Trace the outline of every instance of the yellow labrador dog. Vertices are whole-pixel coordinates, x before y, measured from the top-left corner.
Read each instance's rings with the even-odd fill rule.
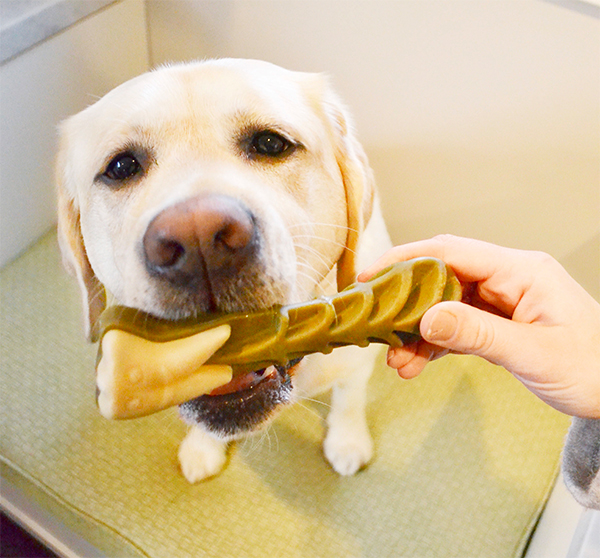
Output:
[[[265,62],[229,59],[177,65],[150,72],[125,83],[62,125],[58,164],[59,239],[66,268],[76,277],[82,292],[88,338],[96,338],[98,318],[108,298],[170,320],[207,312],[236,312],[307,300],[343,287],[353,281],[357,273],[390,247],[368,164],[343,107],[323,76],[289,71]],[[350,347],[337,349],[330,355],[311,355],[290,369],[274,368],[257,371],[209,395],[199,397],[179,407],[182,418],[192,426],[178,453],[183,474],[192,483],[216,474],[224,467],[227,442],[259,429],[285,404],[333,387],[324,453],[336,472],[351,476],[371,459],[372,443],[365,419],[366,385],[379,352],[378,346],[361,349]]]

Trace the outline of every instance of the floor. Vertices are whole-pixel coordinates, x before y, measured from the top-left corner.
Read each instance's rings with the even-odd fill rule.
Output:
[[[6,516],[0,513],[0,558],[58,558],[57,556],[32,537]]]

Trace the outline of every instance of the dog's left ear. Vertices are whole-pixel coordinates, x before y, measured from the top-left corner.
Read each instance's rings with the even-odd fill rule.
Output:
[[[80,213],[73,195],[67,187],[68,173],[66,169],[66,148],[63,141],[56,165],[56,184],[58,215],[58,240],[63,260],[63,264],[67,271],[77,279],[82,297],[84,313],[84,324],[86,337],[93,342],[97,341],[98,335],[98,320],[106,305],[106,296],[104,287],[94,273],[87,256],[80,225]]]
[[[335,155],[343,180],[346,197],[348,230],[345,248],[340,259],[337,264],[337,285],[339,291],[355,281],[359,271],[356,266],[357,249],[360,237],[370,219],[373,205],[374,193],[374,177],[362,145],[358,142],[349,114],[338,97],[326,83],[322,94],[324,110],[332,128],[334,139]]]

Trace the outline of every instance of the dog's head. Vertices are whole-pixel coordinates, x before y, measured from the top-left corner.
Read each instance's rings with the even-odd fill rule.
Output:
[[[98,318],[105,306],[107,293],[120,303],[169,319],[188,317],[203,312],[236,312],[310,299],[324,282],[337,276],[338,288],[349,284],[355,277],[354,255],[361,232],[370,216],[373,187],[370,169],[343,107],[322,76],[288,71],[263,61],[222,60],[167,67],[132,79],[62,125],[57,170],[59,240],[65,265],[77,278],[83,297],[87,335],[96,338]],[[210,396],[210,410],[186,415],[192,420],[201,420],[231,434],[260,422],[283,398],[289,378],[283,373],[269,375],[253,393],[264,391],[263,399],[255,395],[246,409],[231,409],[232,394]],[[237,402],[243,390],[234,389]]]

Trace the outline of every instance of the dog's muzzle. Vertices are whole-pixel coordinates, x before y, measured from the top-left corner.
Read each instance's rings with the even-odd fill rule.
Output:
[[[179,409],[181,417],[189,424],[200,424],[209,431],[218,436],[228,438],[237,436],[251,431],[267,420],[278,406],[291,402],[293,368],[299,363],[301,359],[295,359],[286,366],[273,366],[238,377],[228,384],[216,389],[208,395],[204,395],[182,404]]]

